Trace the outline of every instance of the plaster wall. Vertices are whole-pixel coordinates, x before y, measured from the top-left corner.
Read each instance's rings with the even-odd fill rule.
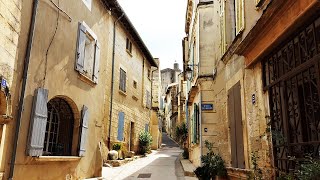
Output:
[[[110,42],[109,38],[110,16],[100,1],[96,0],[92,2],[92,6],[91,11],[81,2],[74,0],[59,2],[59,7],[65,11],[73,20],[69,21],[68,17],[60,12],[59,19],[57,8],[48,0],[40,0],[36,20],[34,41],[32,46],[24,106],[18,143],[17,155],[14,178],[17,179],[23,179],[27,177],[38,179],[79,179],[101,175],[102,159],[101,155],[100,142],[102,142],[102,123],[104,112],[105,89],[107,82],[107,69],[105,68],[110,66],[107,60],[110,55]],[[87,106],[89,110],[89,126],[87,139],[91,139],[86,144],[86,150],[85,157],[70,159],[69,157],[45,159],[26,156],[27,136],[28,138],[31,108],[33,99],[34,91],[37,87],[42,87],[49,90],[49,100],[56,96],[61,97],[67,100],[73,111],[75,120],[74,125],[72,148],[72,155],[77,156],[78,137],[80,118],[80,112],[83,105]],[[74,68],[78,27],[78,22],[84,21],[96,35],[101,45],[99,83],[96,85],[84,79]],[[18,47],[18,59],[16,79],[17,85],[21,80],[21,73],[23,69],[23,65],[32,11],[32,0],[27,0],[22,2],[22,15],[23,17]],[[20,92],[17,90],[13,92],[14,101],[14,105],[17,105],[17,100]],[[49,49],[50,42],[57,27],[56,34]],[[11,157],[11,148],[6,154],[7,157]],[[9,172],[9,163],[6,167],[6,172]]]
[[[199,64],[199,75],[212,75],[213,73],[213,69],[215,66],[220,57],[220,54],[212,50],[213,47],[219,47],[220,43],[220,36],[212,36],[217,32],[219,32],[219,21],[217,21],[219,16],[218,11],[219,6],[218,5],[218,1],[213,1],[213,4],[206,5],[202,5],[198,7],[199,19],[199,25],[198,23],[199,29],[199,36],[196,37],[196,39],[199,39],[199,49],[197,49],[199,52],[199,61],[195,61],[200,63]]]

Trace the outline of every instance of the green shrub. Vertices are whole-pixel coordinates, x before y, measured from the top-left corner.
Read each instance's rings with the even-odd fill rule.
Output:
[[[298,169],[297,175],[298,179],[301,180],[316,180],[320,179],[320,161],[318,160],[313,159],[311,156],[307,156],[305,162],[301,163],[301,167],[299,171]]]
[[[149,132],[143,131],[141,133],[140,131],[139,138],[139,149],[141,154],[144,154],[150,152],[151,148],[152,141],[152,137]]]
[[[215,179],[215,176],[225,177],[227,174],[226,168],[225,167],[225,163],[221,156],[219,154],[215,154],[213,151],[213,144],[208,142],[209,141],[205,141],[205,145],[208,150],[208,152],[206,155],[202,155],[201,157],[201,161],[203,165],[204,166],[199,167],[194,171],[196,175],[199,179],[206,180]]]
[[[112,150],[116,150],[117,151],[121,150],[122,144],[120,143],[114,143],[112,147]]]
[[[188,136],[188,129],[185,123],[184,122],[180,125],[176,126],[175,134],[176,138],[176,140],[181,144],[179,145],[183,145],[183,143],[187,140]]]

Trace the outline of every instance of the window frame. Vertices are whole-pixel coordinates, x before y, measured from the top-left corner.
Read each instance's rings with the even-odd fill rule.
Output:
[[[124,69],[120,67],[119,78],[119,90],[125,93],[126,93],[126,80],[127,76],[126,73],[127,73]]]
[[[126,48],[127,54],[128,52],[131,56],[132,54],[132,42],[127,36],[126,41]]]
[[[100,44],[98,40],[97,36],[89,27],[85,22],[79,22],[78,33],[78,37],[77,41],[75,66],[75,70],[78,71],[81,76],[93,83],[96,84],[98,83],[99,70],[100,58],[101,54],[100,53]],[[94,49],[92,53],[93,58],[91,64],[92,62],[92,70],[91,68],[92,74],[90,75],[86,74],[88,71],[88,67],[86,67],[86,42],[87,38],[92,39],[91,43],[92,41],[94,44]]]

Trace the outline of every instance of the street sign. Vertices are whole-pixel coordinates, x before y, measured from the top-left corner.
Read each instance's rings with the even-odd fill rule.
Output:
[[[7,87],[7,81],[4,79],[1,80],[1,85],[3,88]]]
[[[209,110],[213,110],[213,104],[201,104],[201,110],[205,110],[203,111]]]

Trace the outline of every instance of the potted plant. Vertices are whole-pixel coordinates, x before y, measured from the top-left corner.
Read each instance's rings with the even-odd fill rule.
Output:
[[[140,154],[145,155],[145,154],[150,152],[151,151],[152,137],[149,132],[143,131],[141,133],[140,131],[139,138],[139,144]]]
[[[219,154],[215,154],[212,149],[213,149],[213,144],[208,142],[209,141],[205,141],[205,145],[208,150],[208,153],[206,154],[201,156],[201,161],[203,165],[203,166],[196,168],[196,170],[194,171],[196,175],[200,180],[204,180],[219,179],[226,179],[227,175],[227,172],[225,167],[225,163],[221,156]]]
[[[118,152],[118,158],[121,159],[123,158],[121,150],[122,148],[122,144],[120,143],[114,143],[112,147],[112,149]]]

